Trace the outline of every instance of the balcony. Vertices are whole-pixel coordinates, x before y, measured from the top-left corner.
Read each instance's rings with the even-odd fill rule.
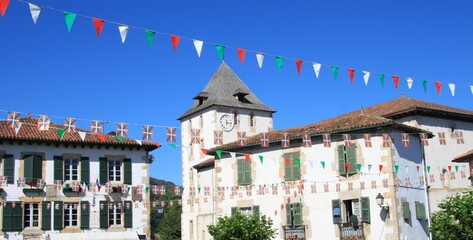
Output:
[[[340,239],[343,240],[363,240],[365,239],[363,229],[363,223],[356,224],[352,223],[340,223],[342,224],[338,224],[340,231]]]
[[[305,240],[305,225],[296,225],[294,226],[283,226],[284,232],[284,239],[287,240]]]

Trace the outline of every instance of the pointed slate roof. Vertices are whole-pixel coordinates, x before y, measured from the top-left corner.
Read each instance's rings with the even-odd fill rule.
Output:
[[[275,111],[260,101],[256,96],[224,61],[222,63],[203,90],[195,97],[194,96],[195,101],[191,108],[178,118],[179,121],[192,114],[212,106],[221,106],[263,111],[271,112],[275,112]],[[239,101],[237,97],[244,97],[243,101]],[[200,102],[204,102],[201,105]],[[235,95],[240,95],[236,97]]]

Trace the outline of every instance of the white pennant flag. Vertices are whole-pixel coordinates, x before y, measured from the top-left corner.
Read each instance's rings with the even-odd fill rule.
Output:
[[[366,71],[361,71],[363,72],[363,76],[365,84],[366,85],[368,85],[369,78],[370,76],[370,72]]]
[[[309,160],[309,165],[310,163],[311,168],[313,168],[313,160]]]
[[[455,84],[454,83],[450,83],[448,84],[451,91],[452,96],[456,95],[455,94]]]
[[[35,25],[36,23],[38,18],[41,10],[41,7],[37,5],[29,3],[28,2],[29,6],[31,15],[34,22]]]
[[[230,152],[231,157],[234,161],[236,157],[236,153],[232,152]]]
[[[405,166],[405,169],[406,173],[409,173],[409,167],[407,166]]]
[[[198,54],[199,59],[200,58],[203,45],[203,41],[197,40],[194,39],[193,42],[195,47]]]
[[[136,142],[140,145],[142,145],[142,140],[139,140],[135,139]]]
[[[16,127],[15,130],[15,134],[17,135],[22,125],[22,122],[19,122],[18,125],[17,129]]]
[[[318,79],[321,67],[321,64],[319,63],[315,63],[314,61],[313,65],[314,71],[317,79]]]
[[[277,160],[277,158],[276,157],[272,157],[273,162],[276,166]]]
[[[128,26],[124,25],[119,25],[118,27],[120,34],[122,42],[123,43],[125,42],[126,38],[129,28]]]
[[[408,88],[411,89],[412,88],[413,80],[412,78],[408,78],[406,79],[408,86]]]
[[[264,55],[263,53],[256,53],[256,57],[257,59],[258,65],[260,68],[261,69],[263,65]]]
[[[470,86],[470,89],[473,95],[473,86]]]
[[[78,131],[78,135],[79,134],[81,139],[83,140],[81,141],[85,141],[86,133],[87,132],[84,132]]]

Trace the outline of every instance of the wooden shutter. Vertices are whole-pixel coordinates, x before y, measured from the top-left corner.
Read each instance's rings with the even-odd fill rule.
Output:
[[[301,163],[300,158],[300,154],[297,152],[292,154],[294,161],[292,163],[292,179],[290,180],[300,180],[301,178],[301,169],[299,165]],[[299,162],[299,164],[297,163]]]
[[[80,165],[81,173],[80,171],[81,177],[81,182],[84,183],[89,184],[90,182],[90,161],[88,157],[82,157],[81,156]]]
[[[33,155],[33,182],[34,180],[35,184],[38,179],[42,179],[42,157],[35,155]]]
[[[250,185],[251,183],[251,162],[248,162],[244,161],[244,174],[243,172],[244,178],[244,185]]]
[[[344,175],[348,172],[346,170],[345,159],[345,152],[344,147],[345,146],[342,145],[338,146],[338,155],[339,171],[339,175]]]
[[[353,143],[351,147],[346,148],[346,152],[347,162],[348,163],[350,164],[350,168],[348,170],[348,174],[356,174],[357,172],[357,167],[356,148],[356,144]]]
[[[24,173],[25,183],[28,184],[31,179],[32,181],[33,177],[33,171],[34,167],[33,164],[34,160],[34,156],[32,155],[30,155],[24,158]]]
[[[133,226],[133,205],[131,201],[125,201],[123,205],[122,209],[124,209],[124,227],[127,228],[132,228]],[[128,208],[124,207],[128,204],[127,203],[131,206]]]
[[[231,210],[231,215],[237,214],[236,213],[238,208],[236,207],[232,207]]]
[[[109,227],[108,212],[108,202],[106,201],[100,201],[100,206],[99,204],[100,212],[100,228],[107,228]],[[131,206],[130,207],[131,209]]]
[[[291,154],[285,154],[283,155],[284,159],[284,164],[283,162],[285,169],[285,180],[287,181],[291,181],[293,179],[292,172],[292,162],[296,160],[291,159]],[[286,163],[286,159],[289,159],[289,164]]]
[[[362,222],[366,223],[370,223],[370,199],[367,197],[362,197],[361,200],[361,214]]]
[[[124,176],[124,184],[132,184],[132,162],[130,158],[126,158],[123,160]]]
[[[336,200],[332,200],[332,207],[333,223],[335,224],[342,223],[341,210],[341,204],[339,199],[334,199]]]
[[[16,206],[17,207],[13,208],[12,231],[21,231],[23,228],[23,208],[21,208],[21,202],[16,202]]]
[[[13,225],[13,208],[11,204],[11,202],[7,202],[5,206],[4,208],[3,206],[3,221],[2,230],[3,232],[12,231]],[[18,207],[17,205],[16,207]]]
[[[415,201],[416,213],[416,218],[419,220],[426,220],[426,212],[424,203],[416,202]]]
[[[3,175],[7,177],[7,182],[8,184],[12,184],[16,183],[13,181],[15,180],[14,175],[14,169],[15,161],[13,155],[7,154],[5,154],[3,158],[4,171]]]
[[[286,225],[291,226],[292,224],[291,208],[291,204],[289,203],[287,203],[285,207],[286,207]]]
[[[63,202],[61,201],[55,201],[54,204],[54,230],[62,230],[63,228]],[[58,208],[56,208],[56,205],[58,205]],[[51,207],[53,207],[52,205]]]
[[[244,179],[244,168],[243,164],[245,160],[243,159],[238,159],[237,162],[237,167],[238,181],[238,185],[243,185]]]
[[[105,158],[101,157],[100,159],[99,157],[99,162],[100,180],[99,180],[101,185],[103,185],[107,183],[108,179],[108,163],[107,158]]]
[[[253,208],[253,215],[256,215],[259,219],[260,217],[260,206],[258,205],[254,205]]]
[[[302,204],[300,203],[295,203],[293,204],[294,220],[294,225],[302,225]]]
[[[81,201],[80,208],[80,218],[81,216],[80,224],[80,228],[83,229],[89,229],[90,227],[90,223],[89,225],[90,219],[90,205],[88,201]]]
[[[411,214],[409,206],[409,202],[402,202],[403,214],[403,216],[404,220],[408,222],[410,220],[411,216]]]
[[[63,181],[64,180],[63,177],[63,157],[61,156],[55,156],[53,157],[54,161],[54,180],[59,180]]]
[[[43,201],[41,205],[41,210],[42,214],[41,221],[41,229],[45,231],[51,230],[51,202],[49,201]],[[48,210],[47,205],[48,204],[50,204],[50,208]]]

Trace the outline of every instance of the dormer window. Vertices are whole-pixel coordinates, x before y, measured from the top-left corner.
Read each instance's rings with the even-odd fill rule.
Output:
[[[246,96],[249,95],[249,92],[240,88],[236,89],[233,95],[237,101],[244,103],[252,103],[246,99]]]
[[[204,104],[208,98],[209,94],[206,92],[202,92],[200,93],[192,99],[198,100],[197,101],[199,106]]]

